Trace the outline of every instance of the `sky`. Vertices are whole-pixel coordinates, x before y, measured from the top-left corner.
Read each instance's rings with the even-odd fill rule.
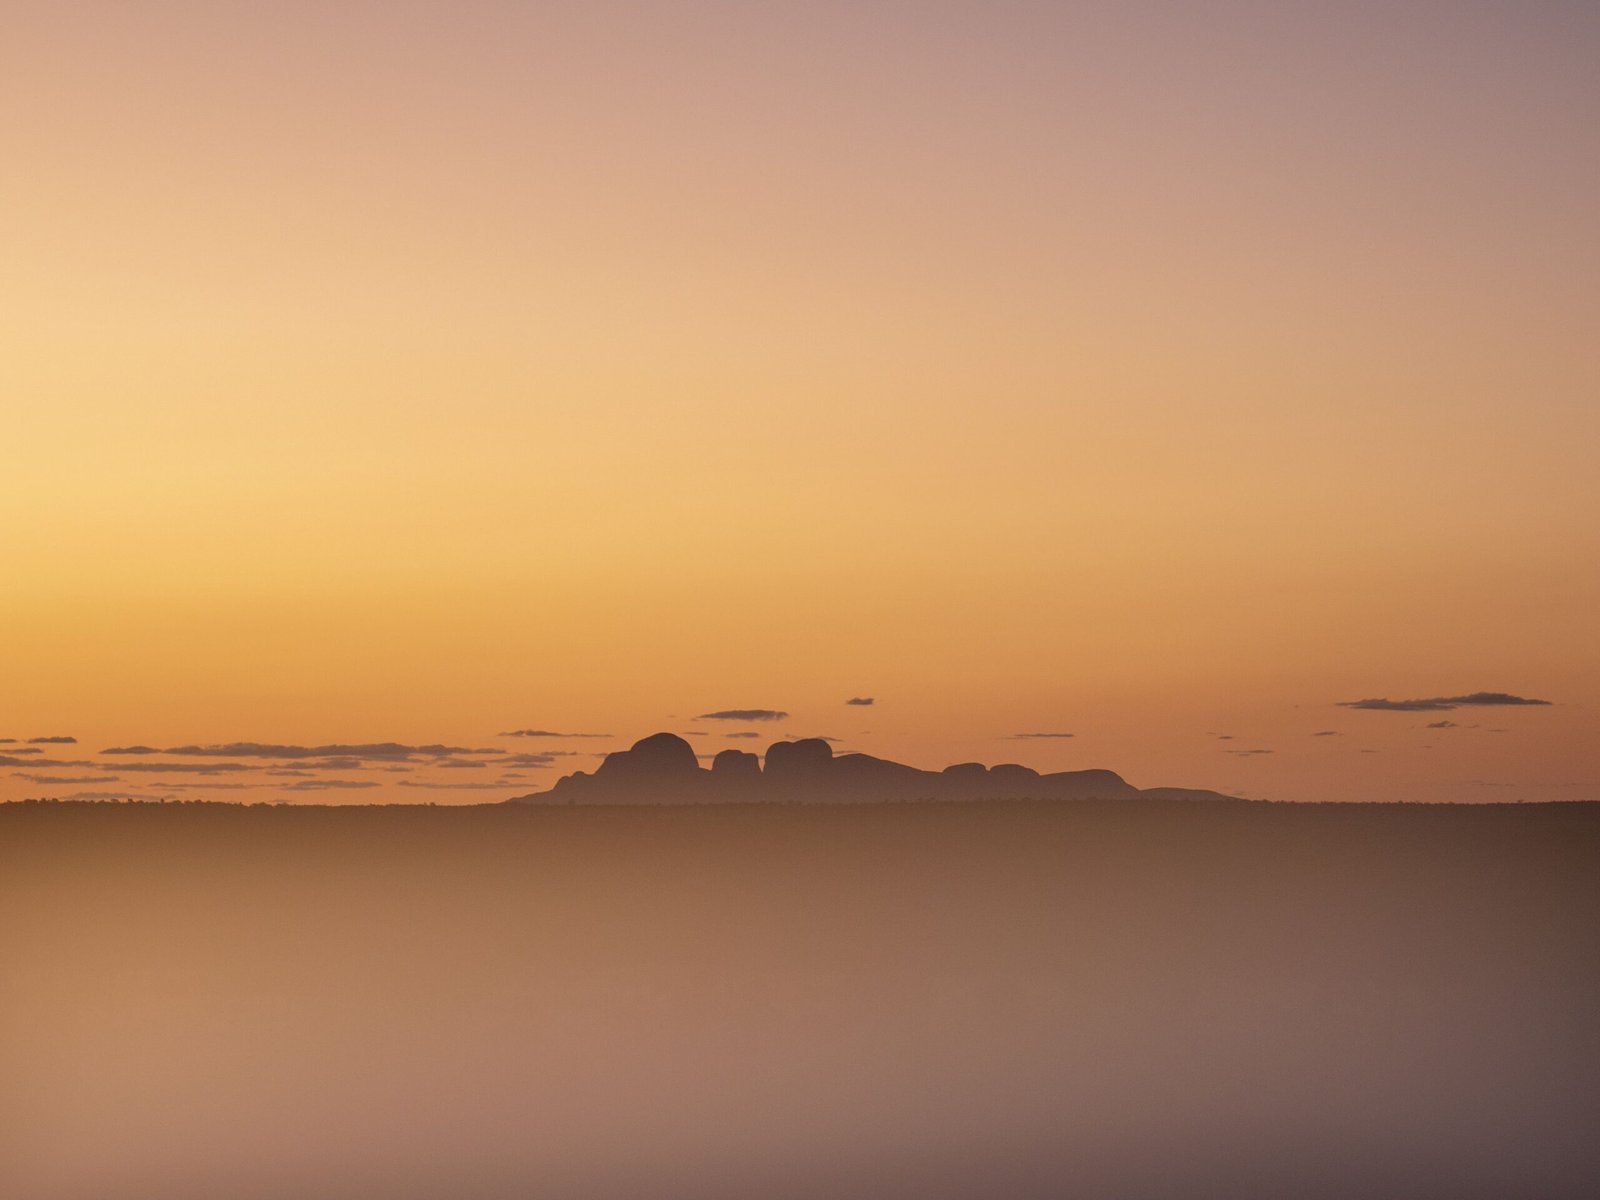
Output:
[[[0,738],[0,798],[107,793],[246,800],[479,802],[537,789],[656,729],[692,733],[702,753],[803,735],[931,768],[962,760],[1115,769],[1140,786],[1186,785],[1286,800],[1550,800],[1600,797],[1600,74],[1600,9],[1585,3],[810,3],[9,4],[0,41],[0,212],[7,235],[0,309]],[[1549,703],[1345,707],[1360,700],[1445,700],[1489,693]],[[131,746],[249,748],[254,754],[104,755]],[[312,756],[282,750],[386,745],[437,750]],[[696,718],[739,708],[787,712],[769,722]],[[526,729],[606,738],[501,736]]]

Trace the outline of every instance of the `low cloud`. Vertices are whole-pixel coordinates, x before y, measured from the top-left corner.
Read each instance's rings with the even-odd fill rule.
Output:
[[[35,783],[53,785],[75,785],[117,782],[118,776],[56,776],[24,772],[13,772],[14,776]]]
[[[1322,730],[1311,733],[1310,736],[1315,737],[1322,737],[1341,736],[1340,731],[1334,730]]]
[[[754,739],[763,736],[757,731],[739,731],[735,732],[730,732],[723,735],[725,738],[736,739]]]
[[[170,791],[191,791],[212,792],[220,790],[253,790],[274,785],[234,782],[221,782],[209,781],[201,784],[187,783],[174,784],[164,783],[148,785],[153,788],[160,788]]]
[[[60,760],[44,758],[33,759],[19,756],[35,752],[21,749],[10,754],[0,755],[0,766],[15,766],[33,769],[48,768],[86,768],[100,770],[106,770],[106,765],[86,760]]]
[[[168,763],[164,762],[124,762],[115,764],[113,768],[119,772],[214,774],[259,771],[263,769],[260,765],[235,762]],[[106,765],[81,763],[73,765]]]
[[[515,790],[523,786],[514,782],[510,783],[496,782],[472,782],[450,783],[405,780],[400,782],[399,786],[418,789],[459,791],[464,790],[498,790],[502,791]]]
[[[501,737],[536,738],[557,738],[602,739],[614,737],[609,733],[569,732],[561,732],[538,729],[521,729],[503,732],[497,735]]]
[[[747,721],[780,721],[788,718],[789,714],[785,711],[768,709],[730,709],[701,714],[695,720]]]
[[[428,764],[433,767],[449,769],[482,769],[488,765],[482,761],[447,758]]]
[[[77,737],[69,736],[45,736],[43,737],[34,737],[28,739],[29,744],[39,745],[42,744],[77,744]]]
[[[1457,723],[1447,719],[1428,723],[1425,728],[1438,730],[1459,728]]]
[[[872,706],[875,702],[874,697],[851,697],[844,702],[848,706]]]
[[[499,767],[532,768],[547,768],[553,766],[557,757],[571,757],[573,752],[548,752],[511,755],[495,761],[494,765]]]
[[[1062,739],[1073,738],[1075,734],[1068,732],[1025,732],[1008,735],[1012,739]]]
[[[1371,698],[1350,702],[1339,702],[1340,707],[1369,711],[1420,712],[1447,711],[1465,707],[1530,706],[1549,706],[1551,701],[1522,697],[1502,692],[1478,692],[1456,696],[1393,700],[1386,698]]]
[[[331,779],[310,779],[284,785],[284,790],[300,792],[307,791],[357,789],[368,789],[383,786],[378,781],[358,781]]]
[[[1255,748],[1253,749],[1226,749],[1222,753],[1238,756],[1256,756],[1269,755],[1275,752],[1271,749],[1265,748]]]
[[[504,753],[500,748],[472,748],[439,744],[411,745],[395,743],[341,744],[307,746],[244,742],[221,744],[176,746],[162,750],[143,745],[106,748],[100,754],[111,756],[131,756],[163,753],[171,756],[198,757],[290,759],[345,759],[363,762],[401,762],[453,757],[460,755],[488,755]]]

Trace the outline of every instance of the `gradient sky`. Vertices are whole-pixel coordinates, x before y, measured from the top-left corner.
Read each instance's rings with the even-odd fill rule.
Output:
[[[7,236],[0,304],[0,513],[0,738],[0,798],[102,791],[271,800],[292,776],[117,774],[96,752],[115,745],[404,743],[590,755],[659,729],[705,729],[703,751],[810,733],[927,767],[963,759],[1116,769],[1141,786],[1180,784],[1289,799],[1556,799],[1600,796],[1600,8],[1586,3],[808,3],[9,4],[0,21],[0,208]],[[549,785],[565,760],[543,767],[325,771],[315,777],[379,784],[292,798],[482,800]],[[1338,708],[1354,699],[1450,697],[1485,690],[1549,700],[1551,705],[1398,712]],[[753,706],[789,711],[782,723],[692,722],[697,713]],[[48,735],[77,736],[30,771],[5,752]],[[615,735],[611,741],[497,738],[528,727]]]

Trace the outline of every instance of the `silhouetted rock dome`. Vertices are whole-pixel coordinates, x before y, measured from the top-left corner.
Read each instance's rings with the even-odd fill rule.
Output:
[[[976,762],[967,762],[950,765],[944,768],[941,774],[954,780],[973,780],[980,779],[987,774],[987,768],[984,764]]]
[[[711,767],[712,774],[720,780],[739,781],[759,781],[761,773],[760,761],[755,754],[731,748],[719,752],[713,760]]]
[[[765,774],[767,778],[777,780],[811,776],[827,768],[832,760],[833,754],[831,746],[820,738],[810,738],[791,742],[777,742],[767,749],[765,763]]]
[[[698,761],[691,745],[683,738],[671,733],[663,732],[641,739],[628,750],[607,755],[596,774],[601,779],[640,779],[665,780],[691,778],[699,771]]]
[[[997,783],[1018,784],[1037,779],[1041,776],[1035,769],[1014,763],[996,764],[988,769],[989,778]]]

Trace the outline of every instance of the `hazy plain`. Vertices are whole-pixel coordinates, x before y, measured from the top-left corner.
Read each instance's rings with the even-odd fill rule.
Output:
[[[501,1197],[1506,1197],[1586,1197],[1600,1193],[1600,806],[1319,806],[1141,801],[716,807],[251,808],[216,805],[7,805],[0,820],[0,1192],[29,1200]]]

